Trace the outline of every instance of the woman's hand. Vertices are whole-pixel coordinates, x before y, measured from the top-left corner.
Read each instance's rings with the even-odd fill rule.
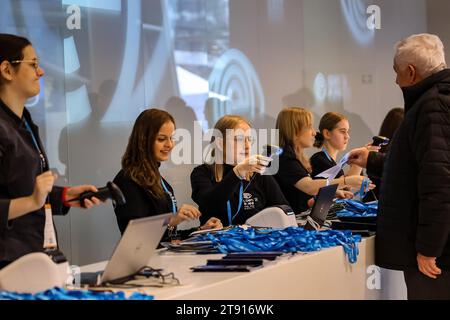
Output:
[[[35,185],[33,193],[31,196],[32,201],[36,210],[43,207],[46,201],[47,196],[51,191],[53,187],[54,183],[57,178],[57,174],[52,173],[50,170],[36,177]]]
[[[361,187],[365,179],[367,179],[369,182],[365,191],[363,192],[368,192],[368,191],[373,189],[376,187],[375,184],[373,184],[371,180],[366,177],[359,175],[356,175],[352,176],[346,176],[344,180],[345,180],[345,185],[347,185],[353,188],[358,190],[362,188]]]
[[[74,199],[78,199],[83,192],[90,191],[97,192],[98,190],[95,186],[91,185],[80,185],[82,186],[68,187],[66,195],[65,204],[70,206],[73,207],[81,207],[81,204],[77,201]],[[90,198],[92,199],[85,199],[84,204],[86,209],[90,209],[91,208],[95,205],[99,205],[102,203],[98,198],[94,197]]]
[[[337,198],[342,199],[352,199],[354,196],[355,195],[351,192],[346,190],[337,190],[336,193]]]
[[[222,229],[223,227],[222,223],[221,223],[220,219],[213,217],[212,217],[202,226],[200,226],[200,230],[217,229]]]
[[[189,220],[198,219],[201,215],[200,211],[195,207],[191,205],[185,204],[181,206],[181,207],[176,215],[171,217],[169,223],[172,226],[176,226],[182,222],[186,220]]]
[[[256,173],[263,174],[266,168],[272,160],[272,158],[261,155],[255,155],[245,159],[240,163],[232,169],[239,178],[244,179],[251,174]]]
[[[352,176],[346,176],[344,180],[345,180],[345,185],[349,186],[353,188],[360,189],[365,179],[369,179],[365,177],[360,175],[354,175]],[[369,190],[373,189],[376,186],[372,184],[370,180],[369,181]]]

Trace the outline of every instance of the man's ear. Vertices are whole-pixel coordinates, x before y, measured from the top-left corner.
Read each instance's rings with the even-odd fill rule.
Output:
[[[408,74],[410,81],[411,84],[414,84],[416,82],[418,74],[417,76],[417,73],[416,68],[412,65],[408,65]]]
[[[13,77],[13,72],[11,64],[7,61],[5,59],[0,65],[0,77],[8,81],[11,81]]]

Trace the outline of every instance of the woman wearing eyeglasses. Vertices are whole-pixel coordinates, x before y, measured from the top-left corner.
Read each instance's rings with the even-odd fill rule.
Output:
[[[195,229],[182,232],[175,232],[181,222],[198,218],[202,215],[197,208],[191,205],[185,204],[178,208],[173,189],[168,182],[160,175],[159,168],[161,163],[168,160],[174,145],[172,138],[175,130],[175,119],[166,111],[155,109],[147,109],[140,114],[135,123],[124,155],[122,159],[122,169],[116,176],[114,181],[122,191],[126,199],[126,204],[114,207],[120,232],[123,234],[130,220],[167,213],[173,213],[169,223],[169,231],[166,236],[174,240],[185,237]],[[222,228],[221,220],[211,217],[200,229]]]
[[[212,140],[213,150],[211,154],[213,158],[210,164],[204,164],[195,168],[191,175],[192,199],[198,204],[204,220],[212,216],[219,217],[225,226],[244,224],[249,218],[268,207],[288,204],[278,185],[272,176],[266,175],[261,175],[272,159],[261,155],[250,155],[250,151],[252,140],[250,123],[244,118],[234,115],[227,115],[218,120],[215,126],[215,130]]]
[[[57,248],[56,235],[54,231],[52,215],[62,215],[67,214],[70,206],[80,206],[78,201],[67,202],[76,198],[84,191],[98,191],[94,186],[82,186],[61,188],[52,186],[57,176],[50,172],[47,157],[38,133],[38,128],[34,123],[30,114],[24,106],[28,99],[40,93],[40,78],[44,76],[44,71],[39,67],[38,58],[35,50],[27,39],[13,35],[5,34],[0,34],[0,268],[29,253]],[[85,201],[84,205],[88,208],[100,203],[98,199],[93,198]]]

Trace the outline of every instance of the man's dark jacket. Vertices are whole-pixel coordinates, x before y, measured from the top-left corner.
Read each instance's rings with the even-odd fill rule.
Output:
[[[376,262],[380,267],[401,270],[417,267],[417,253],[430,257],[438,257],[437,265],[445,270],[450,270],[450,93],[450,69],[445,69],[423,80],[417,84],[403,89],[405,104],[405,117],[392,142],[388,153],[383,162],[382,156],[369,156],[368,171],[376,172],[376,166],[384,162],[376,237]]]

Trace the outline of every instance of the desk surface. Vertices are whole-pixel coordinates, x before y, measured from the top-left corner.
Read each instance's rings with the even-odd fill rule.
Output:
[[[287,256],[269,263],[262,268],[254,270],[248,273],[213,273],[203,272],[195,273],[191,271],[189,267],[205,264],[207,259],[217,259],[222,255],[203,255],[172,253],[161,250],[150,260],[149,265],[155,268],[163,268],[165,272],[173,272],[181,282],[180,286],[161,288],[151,288],[140,291],[153,295],[157,299],[276,299],[382,299],[382,292],[367,285],[369,278],[372,274],[368,268],[374,265],[374,236],[363,240],[359,245],[359,254],[357,263],[350,264],[341,246],[335,247],[312,253]],[[80,268],[82,272],[91,272],[105,269],[106,261]]]

